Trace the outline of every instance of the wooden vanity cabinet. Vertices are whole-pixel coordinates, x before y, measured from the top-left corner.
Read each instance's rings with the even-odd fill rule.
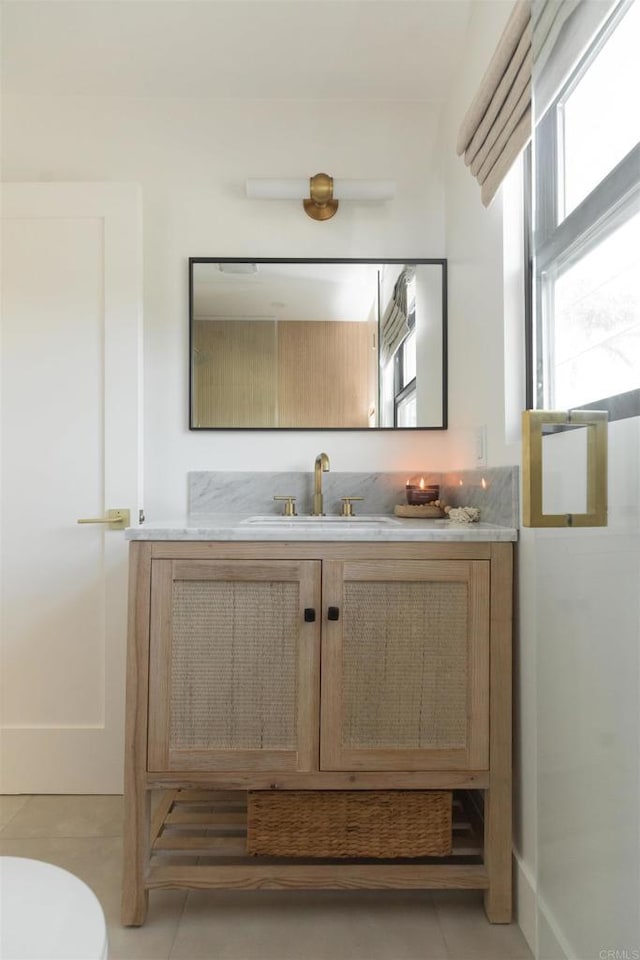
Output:
[[[511,822],[510,735],[511,543],[297,543],[133,541],[131,545],[130,631],[128,656],[123,923],[143,923],[148,890],[157,887],[460,887],[485,889],[488,918],[500,923],[510,920]],[[267,857],[228,861],[229,849],[242,854],[241,841],[218,843],[214,838],[172,834],[167,824],[216,823],[197,811],[212,797],[232,803],[231,823],[242,822],[243,798],[250,789],[451,789],[472,798],[464,808],[481,838],[476,862],[465,862],[463,844],[445,862],[281,863]],[[210,856],[189,866],[171,863],[170,853]],[[151,819],[150,791],[166,790]],[[178,800],[191,806],[176,814]]]
[[[148,770],[152,772],[222,770],[312,771],[318,769],[321,562],[312,560],[183,560],[161,559],[152,562],[150,641]]]
[[[323,603],[337,611],[337,619],[323,621],[320,767],[324,770],[415,771],[440,770],[483,770],[488,768],[489,632],[489,562],[481,560],[370,560],[326,561],[323,565]]]

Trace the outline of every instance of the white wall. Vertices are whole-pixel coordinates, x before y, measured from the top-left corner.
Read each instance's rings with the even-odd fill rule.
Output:
[[[193,469],[310,469],[318,451],[327,450],[334,470],[377,469],[437,469],[458,465],[449,455],[450,436],[441,433],[375,434],[356,433],[188,432],[187,258],[191,256],[256,256],[439,257],[444,254],[443,199],[436,139],[438,118],[434,108],[421,102],[225,101],[210,99],[138,99],[85,97],[7,97],[4,107],[4,180],[122,180],[142,183],[144,203],[145,295],[145,387],[146,511],[149,519],[182,514],[186,504],[186,471]],[[244,196],[244,180],[252,176],[304,176],[322,170],[347,178],[389,178],[397,181],[397,197],[389,203],[343,205],[334,219],[323,224],[309,220],[295,202],[248,201]],[[460,378],[453,383],[452,397],[460,386]]]
[[[444,172],[446,253],[449,263],[450,408],[452,420],[458,429],[454,442],[457,459],[474,466],[475,449],[472,442],[476,429],[487,428],[487,457],[491,466],[514,463],[513,453],[505,446],[505,370],[503,228],[503,202],[500,194],[487,210],[481,204],[479,186],[455,151],[457,133],[462,119],[474,96],[513,6],[512,0],[484,0],[472,5],[466,45],[454,89],[444,112],[440,138]],[[519,362],[517,356],[508,362]]]
[[[458,126],[473,97],[513,6],[512,2],[487,2],[473,4],[463,64],[443,119],[441,139],[444,172],[446,255],[449,260],[450,403],[452,420],[458,426],[451,439],[453,456],[470,467],[475,465],[475,435],[479,428],[486,427],[486,455],[490,465],[519,464],[519,418],[524,405],[522,210],[522,182],[520,170],[516,167],[488,210],[481,205],[479,187],[460,158],[455,158],[455,143]],[[516,916],[532,948],[536,944],[536,784],[535,594],[517,592],[514,647],[514,838],[516,861]],[[515,577],[523,577],[521,555]]]
[[[640,696],[640,418],[630,418],[609,425],[609,522],[606,528],[563,530],[522,530],[521,549],[527,573],[521,579],[522,594],[535,596],[537,615],[533,628],[537,653],[536,686],[538,726],[538,782],[536,794],[538,821],[538,891],[540,956],[546,960],[596,960],[617,949],[630,957],[640,946]],[[573,468],[569,434],[559,438],[566,449],[565,473]]]

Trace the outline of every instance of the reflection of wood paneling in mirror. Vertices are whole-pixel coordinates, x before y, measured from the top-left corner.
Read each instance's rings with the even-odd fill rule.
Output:
[[[275,323],[267,321],[211,321],[201,320],[194,323],[193,332],[194,367],[198,374],[193,379],[193,413],[195,426],[236,427],[276,427],[276,336]]]
[[[370,324],[355,322],[286,322],[278,324],[278,339],[279,427],[365,428],[369,426],[369,411],[375,396],[375,387],[370,384],[371,373],[370,354],[372,348]]]

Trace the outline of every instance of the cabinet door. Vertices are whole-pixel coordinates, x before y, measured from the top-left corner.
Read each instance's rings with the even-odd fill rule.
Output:
[[[148,767],[149,771],[268,770],[310,771],[318,768],[320,612],[320,563],[278,561],[154,560],[152,566]],[[305,608],[316,611],[315,622],[305,619]]]
[[[489,685],[489,561],[373,561],[325,563],[323,575],[323,631],[321,705],[321,768],[329,770],[479,770],[488,768]]]

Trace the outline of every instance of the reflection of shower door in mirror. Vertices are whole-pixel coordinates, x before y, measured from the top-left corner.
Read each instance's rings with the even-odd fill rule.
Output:
[[[141,303],[140,192],[129,184],[7,184],[3,188],[3,301],[2,644],[2,788],[7,793],[118,793],[122,790],[127,561],[124,533],[101,523],[78,526],[77,518],[102,518],[108,509],[127,508],[137,514],[139,461],[138,378]]]

